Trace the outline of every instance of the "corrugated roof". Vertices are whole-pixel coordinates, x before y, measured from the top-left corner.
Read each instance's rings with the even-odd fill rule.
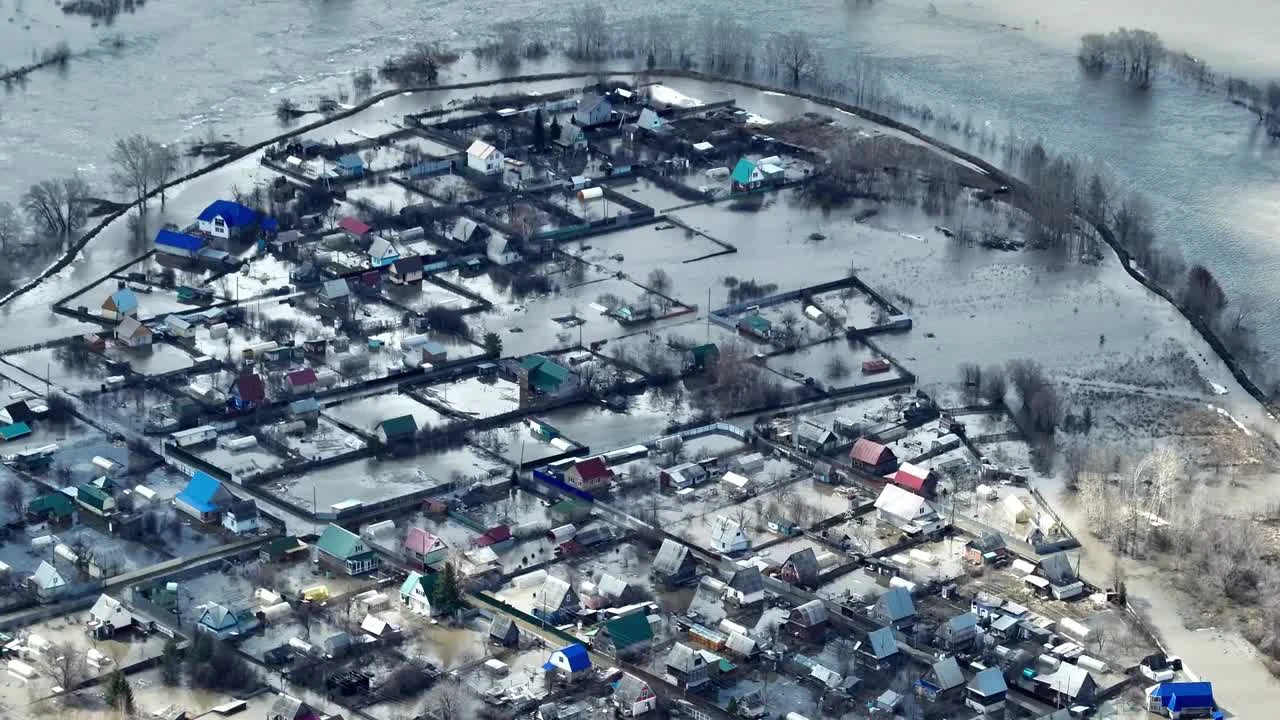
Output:
[[[338,226],[341,230],[356,235],[364,235],[370,232],[371,227],[367,224],[355,217],[347,216],[338,221]]]
[[[404,544],[404,549],[421,555],[425,555],[431,552],[445,547],[444,542],[438,537],[419,527],[411,527],[408,532]]]
[[[591,668],[591,662],[586,647],[581,644],[574,644],[564,647],[557,651],[563,655],[567,661],[571,672],[577,672]]]
[[[676,643],[668,653],[665,663],[667,667],[686,673],[691,671],[700,665],[704,664],[702,657],[695,649],[683,643]]]
[[[223,489],[221,482],[204,472],[197,470],[184,489],[177,495],[176,499],[202,513],[215,512],[218,508],[215,501]]]
[[[877,659],[883,659],[892,656],[898,652],[898,647],[895,635],[892,629],[888,627],[883,627],[869,633],[868,640],[873,656]]]
[[[793,609],[789,617],[789,622],[795,622],[805,627],[811,627],[826,622],[829,616],[826,606],[820,599],[815,599]]]
[[[893,482],[910,490],[917,493],[923,493],[926,489],[926,485],[931,471],[927,468],[904,462],[899,467],[892,477]]]
[[[157,234],[155,241],[155,245],[172,247],[186,251],[193,252],[199,251],[204,245],[204,240],[198,237],[174,231],[162,229]]]
[[[689,554],[689,550],[686,546],[668,538],[663,540],[663,542],[651,568],[657,572],[668,575],[673,575],[679,571]]]
[[[602,629],[613,641],[616,648],[620,650],[642,642],[650,641],[653,637],[652,629],[645,614],[639,612],[613,619],[605,623]]]
[[[238,378],[236,385],[236,393],[240,400],[250,402],[260,402],[264,400],[266,396],[266,391],[265,384],[261,377],[254,373],[245,373]]]
[[[744,157],[739,159],[734,168],[731,175],[732,181],[738,184],[746,185],[752,182],[752,176],[756,169],[755,163]]]
[[[535,605],[537,609],[547,613],[560,611],[565,608],[573,596],[573,589],[567,581],[553,576],[548,576],[534,598]]]
[[[916,612],[910,592],[906,588],[898,587],[890,590],[878,598],[876,606],[881,616],[890,622],[902,620],[915,616]]]
[[[46,590],[52,590],[66,585],[67,583],[54,566],[46,561],[42,561],[35,572],[32,576],[32,580],[39,589]]]
[[[316,371],[312,368],[304,368],[287,374],[287,379],[290,385],[296,386],[310,385],[316,383],[317,379]]]
[[[993,667],[979,671],[968,685],[968,689],[984,696],[988,696],[1007,691],[1008,687],[1000,670]],[[1065,663],[1062,667],[1075,667]]]
[[[895,457],[892,450],[881,444],[867,438],[859,438],[855,443],[850,454],[852,460],[871,466],[876,466],[881,464],[883,458],[885,462]]]
[[[608,467],[603,458],[597,456],[579,461],[574,466],[579,476],[585,481],[590,481],[609,478],[613,476],[612,472]]]
[[[379,426],[388,440],[400,438],[415,435],[418,429],[415,418],[410,414],[388,419],[383,421]]]
[[[905,520],[910,520],[927,515],[925,508],[930,507],[926,499],[916,494],[895,485],[886,485],[875,503],[875,508],[897,518]]]
[[[935,662],[931,669],[931,676],[940,690],[947,690],[964,685],[964,676],[954,656],[948,656]]]
[[[477,139],[467,148],[467,155],[480,159],[487,159],[498,151],[495,146],[481,140]]]
[[[209,222],[220,216],[229,227],[239,227],[252,225],[258,221],[258,213],[252,209],[238,203],[226,200],[217,200],[205,208],[198,217],[198,221]]]
[[[330,524],[321,535],[316,544],[320,550],[334,557],[344,560],[366,551],[363,541],[355,534],[335,524]]]

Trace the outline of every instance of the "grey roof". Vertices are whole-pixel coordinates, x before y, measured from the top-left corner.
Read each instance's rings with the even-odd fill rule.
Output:
[[[1049,686],[1053,691],[1070,698],[1077,698],[1085,686],[1091,679],[1090,673],[1079,666],[1064,662],[1052,673],[1039,676],[1036,680]],[[1003,677],[1000,683],[1003,689]]]
[[[931,675],[941,690],[947,690],[964,685],[964,676],[954,656],[948,656],[935,662],[931,669]]]
[[[723,603],[723,586],[710,577],[702,577],[687,609],[687,613],[699,616],[705,622],[716,623],[728,616]]]
[[[1065,552],[1061,552],[1042,558],[1039,563],[1040,568],[1045,578],[1055,585],[1067,585],[1076,581],[1076,575],[1071,563]]]
[[[893,630],[887,626],[868,633],[868,641],[871,652],[876,659],[883,659],[891,656],[897,653],[899,648]]]
[[[625,701],[629,702],[634,700],[639,697],[643,690],[648,684],[640,678],[630,673],[624,673],[618,683],[614,693]]]
[[[627,582],[615,576],[608,573],[604,573],[597,584],[597,590],[600,595],[615,600],[621,598],[626,592],[629,586]]]
[[[233,516],[239,522],[243,522],[250,519],[258,517],[259,513],[255,502],[250,499],[239,499],[232,502],[227,508],[225,512]]]
[[[891,589],[877,600],[876,607],[880,615],[890,621],[898,621],[915,616],[916,612],[910,592],[905,588],[900,587]]]
[[[789,621],[796,622],[805,627],[811,627],[822,623],[828,621],[828,612],[825,606],[821,600],[815,599],[799,606],[793,609],[789,617]]]
[[[701,654],[691,647],[682,643],[676,643],[669,652],[666,659],[665,666],[684,672],[688,672],[700,665],[704,664]]]
[[[819,574],[819,567],[814,549],[810,546],[791,554],[784,563],[784,567],[791,566],[801,583],[808,584],[816,580]]]
[[[209,603],[205,608],[199,620],[200,624],[204,625],[216,631],[226,630],[234,627],[238,624],[238,620],[233,612],[223,605],[216,603]]]
[[[326,637],[323,641],[323,646],[327,649],[333,650],[347,647],[351,645],[352,641],[351,636],[346,631],[340,631]]]
[[[281,693],[273,704],[267,716],[272,720],[294,720],[301,715],[303,710],[308,708],[302,700]]]
[[[736,631],[729,634],[724,647],[729,651],[745,657],[753,654],[756,649],[756,641],[748,636]]]
[[[662,574],[671,575],[678,572],[688,556],[689,552],[687,547],[671,539],[665,539],[652,565],[653,570]]]
[[[734,572],[727,583],[729,587],[743,594],[750,594],[756,592],[763,591],[764,587],[763,579],[758,567],[752,566],[740,569]]]
[[[518,630],[511,618],[504,614],[495,614],[493,619],[489,628],[489,633],[490,637],[504,640],[510,636],[512,629]]]
[[[810,422],[806,421],[798,424],[795,432],[798,437],[813,441],[820,444],[836,438],[834,434],[829,428]]]
[[[1003,615],[991,623],[991,628],[996,631],[1003,632],[1008,631],[1018,624],[1019,619],[1015,617],[1007,615]]]
[[[978,672],[968,686],[969,689],[983,696],[988,696],[1007,691],[1007,685],[1001,671],[997,668],[987,668]],[[1065,663],[1063,667],[1076,667]]]
[[[948,631],[953,633],[973,627],[977,625],[977,618],[975,614],[971,612],[967,612],[950,618],[946,623],[946,627]]]
[[[547,612],[557,611],[563,608],[572,593],[572,588],[568,581],[549,575],[535,596],[536,607]]]
[[[338,278],[324,282],[322,289],[322,295],[329,299],[339,299],[349,296],[349,287],[346,279]]]

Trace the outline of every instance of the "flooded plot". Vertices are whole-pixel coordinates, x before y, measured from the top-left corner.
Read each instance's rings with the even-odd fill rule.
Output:
[[[563,454],[565,451],[531,432],[529,426],[523,421],[490,430],[482,434],[480,440],[485,446],[507,461],[513,464],[533,464],[545,459]]]
[[[362,398],[326,408],[323,412],[328,416],[372,433],[376,432],[379,424],[386,420],[406,415],[412,415],[419,429],[430,427],[437,427],[447,424],[449,420],[446,416],[406,395],[395,393],[390,393]]]
[[[426,387],[421,390],[423,394],[457,411],[475,418],[486,418],[519,410],[519,387],[516,383],[496,377],[483,379],[474,377],[451,383]]]
[[[443,286],[424,280],[423,282],[400,285],[385,282],[382,287],[382,295],[394,304],[420,312],[424,312],[433,307],[442,307],[457,310],[464,310],[472,307],[473,303],[470,299],[456,293]]]
[[[107,349],[105,354],[109,359],[119,362],[128,362],[133,371],[143,375],[152,376],[162,375],[188,369],[193,366],[192,358],[185,350],[169,344],[159,343],[144,349],[121,348],[112,346]]]
[[[303,458],[315,460],[335,457],[365,447],[366,443],[363,439],[347,431],[322,417],[315,427],[288,434],[275,434],[276,439]]]
[[[807,382],[810,377],[821,385],[841,388],[899,378],[903,375],[895,365],[886,372],[867,374],[862,371],[863,363],[883,358],[864,344],[837,339],[832,341],[809,346],[793,352],[770,356],[766,362],[767,366],[786,377],[799,382]]]
[[[105,368],[96,357],[90,356],[82,360],[71,360],[63,348],[44,348],[23,353],[6,355],[0,368],[26,387],[43,390],[46,383],[62,388],[73,394],[100,389],[106,375]],[[13,366],[18,372],[10,374],[10,368],[3,365]]]
[[[21,453],[45,447],[51,444],[65,445],[79,442],[87,436],[99,441],[104,440],[94,429],[78,420],[71,420],[63,424],[45,422],[33,425],[31,434],[3,443],[3,454],[7,455]]]
[[[270,487],[296,503],[308,509],[314,503],[320,512],[327,511],[333,504],[352,499],[373,503],[398,497],[449,482],[486,477],[505,468],[470,448],[459,449],[408,458],[382,459],[365,459],[309,472],[306,476],[287,479]]]
[[[108,420],[137,432],[145,431],[151,410],[172,402],[174,397],[164,391],[141,386],[130,386],[113,392],[109,392],[89,397],[86,401],[86,405],[98,413],[99,418]]]
[[[198,457],[231,474],[234,480],[241,483],[262,473],[282,467],[285,463],[286,459],[268,451],[259,444],[251,448],[243,450],[236,450],[223,446],[214,447],[194,452]],[[219,438],[220,443],[240,435],[230,434]]]
[[[829,320],[843,327],[865,328],[880,324],[886,312],[869,297],[853,288],[847,288],[811,295],[812,304],[822,311],[823,316],[819,320]],[[805,320],[811,323],[817,322],[806,315]],[[799,308],[802,313],[805,308]]]
[[[655,209],[656,213],[663,213],[670,209],[690,205],[689,201],[663,188],[644,178],[637,178],[634,182],[623,185],[612,186],[616,192],[623,194]]]
[[[592,199],[584,199],[577,191],[565,190],[548,193],[544,198],[550,203],[570,213],[587,222],[591,222],[608,219],[630,214],[631,209],[615,200],[611,200],[607,195]]]
[[[649,272],[656,268],[665,268],[674,278],[678,274],[670,267],[725,251],[724,247],[700,235],[669,224],[660,223],[656,225],[648,225],[589,238],[564,248],[571,254],[598,265],[610,272],[621,270],[638,282],[644,282]],[[705,282],[700,293],[690,293],[689,297],[701,299],[705,292]],[[691,291],[677,283],[675,295]],[[705,267],[701,269],[704,276],[709,269]]]
[[[744,497],[729,492],[721,483],[722,473],[713,473],[707,484],[695,491],[692,500],[664,494],[658,502],[658,517],[663,527],[701,547],[710,547],[711,530],[716,517],[720,515],[742,522],[754,546],[778,537],[766,529],[769,519],[781,519],[804,526],[844,511],[847,507],[847,500],[832,493],[830,489],[803,478],[806,473],[785,464],[768,466],[765,472],[752,474],[751,478],[763,487],[774,486],[754,496]]]
[[[628,409],[621,413],[592,406],[567,408],[553,411],[538,417],[557,429],[570,440],[589,447],[595,453],[647,442],[663,435],[668,425],[685,421],[693,411],[682,402],[677,406],[650,389],[642,395],[628,398]]]

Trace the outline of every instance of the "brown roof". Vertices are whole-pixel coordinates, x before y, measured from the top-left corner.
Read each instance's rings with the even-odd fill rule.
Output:
[[[310,368],[305,368],[289,373],[286,378],[290,384],[294,386],[301,386],[313,384],[317,383],[317,375],[314,369]]]
[[[881,444],[866,438],[859,438],[855,443],[850,454],[852,460],[868,465],[876,466],[888,460],[895,459],[893,451]],[[889,457],[884,457],[887,452]]]
[[[577,462],[575,468],[580,478],[585,481],[612,477],[612,472],[605,463],[603,459],[598,456]]]
[[[237,382],[237,393],[239,398],[243,401],[259,402],[265,399],[265,386],[261,377],[257,374],[250,373],[240,376]]]

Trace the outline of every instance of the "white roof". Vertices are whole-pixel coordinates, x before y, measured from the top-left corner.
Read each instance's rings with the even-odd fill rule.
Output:
[[[468,147],[467,155],[480,159],[485,159],[497,152],[497,149],[492,145],[481,140],[477,139]]]
[[[715,147],[712,143],[705,141],[693,144],[693,149],[703,152],[709,151]]]
[[[42,561],[33,575],[32,579],[39,588],[49,590],[64,586],[68,583],[63,578],[53,565],[46,561]]]
[[[140,321],[135,318],[130,316],[121,321],[117,328],[117,336],[129,338],[143,336],[151,334],[150,329],[143,325]]]
[[[876,509],[902,519],[909,520],[933,514],[933,508],[929,504],[926,499],[895,485],[890,484],[885,486],[875,503]]]
[[[905,474],[922,480],[928,477],[930,469],[907,462],[904,462],[899,465],[897,472]]]
[[[722,479],[722,481],[731,485],[739,489],[745,489],[750,482],[750,479],[737,473],[731,472],[726,472]]]
[[[361,630],[373,636],[378,637],[384,634],[388,628],[388,623],[380,618],[370,614],[365,617],[361,624]]]
[[[103,593],[96,601],[90,612],[94,620],[105,623],[109,623],[118,628],[124,628],[132,624],[133,618],[130,612],[117,599]]]
[[[384,237],[378,236],[372,243],[369,249],[369,254],[371,258],[380,259],[396,253],[394,245],[391,241]]]

